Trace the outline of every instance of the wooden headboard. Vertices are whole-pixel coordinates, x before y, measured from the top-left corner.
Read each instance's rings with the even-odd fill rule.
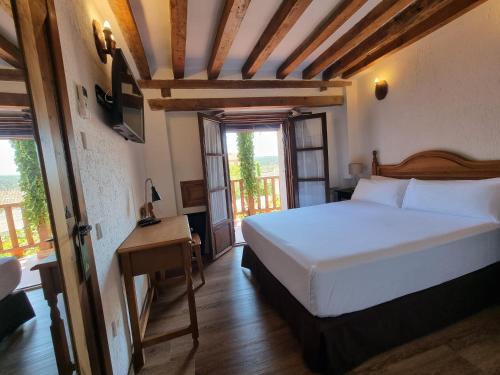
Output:
[[[452,152],[436,150],[420,152],[410,156],[398,164],[390,165],[385,165],[379,164],[377,156],[377,151],[373,151],[372,174],[388,177],[399,178],[414,178],[431,180],[472,179],[482,179],[500,177],[500,160],[476,161],[470,160]]]

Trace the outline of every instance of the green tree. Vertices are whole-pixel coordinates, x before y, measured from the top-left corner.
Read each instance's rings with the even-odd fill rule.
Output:
[[[252,213],[254,205],[254,201],[257,191],[257,182],[254,156],[253,133],[251,132],[239,132],[237,136],[238,154],[238,158],[240,161],[240,171],[248,201],[249,209]]]
[[[20,175],[19,180],[19,186],[23,194],[24,202],[24,212],[30,225],[38,231],[41,241],[46,240],[50,235],[49,218],[44,186],[39,163],[36,145],[33,140],[12,140],[11,144],[15,151],[15,162]]]

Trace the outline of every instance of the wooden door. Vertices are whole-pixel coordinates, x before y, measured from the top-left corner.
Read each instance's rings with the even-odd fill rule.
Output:
[[[231,248],[234,243],[234,226],[231,205],[231,196],[228,166],[228,161],[225,134],[225,127],[219,119],[205,114],[198,113],[202,157],[207,201],[207,210],[209,237],[211,241],[210,246],[212,258],[216,258]]]
[[[103,313],[89,232],[91,227],[87,225],[86,214],[78,168],[75,141],[71,120],[68,91],[66,84],[57,24],[53,0],[17,0],[12,2],[17,33],[26,66],[27,88],[31,101],[34,123],[34,132],[39,151],[42,172],[44,179],[59,268],[61,273],[64,295],[75,358],[75,368],[79,374],[112,374],[112,371]]]
[[[288,162],[288,181],[290,185],[288,200],[293,203],[293,207],[303,207],[326,203],[328,202],[329,190],[329,175],[326,118],[326,113],[317,113],[319,114],[302,115],[290,118],[288,122],[287,146],[289,155],[287,156]]]

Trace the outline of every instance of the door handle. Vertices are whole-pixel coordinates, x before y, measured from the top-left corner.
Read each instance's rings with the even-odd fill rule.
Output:
[[[92,228],[92,226],[88,224],[80,224],[82,225],[78,225],[78,233],[80,236],[82,238],[91,232]]]

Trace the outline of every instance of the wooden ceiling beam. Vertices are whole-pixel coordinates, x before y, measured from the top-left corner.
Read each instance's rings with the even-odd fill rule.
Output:
[[[0,0],[0,8],[4,10],[10,17],[13,17],[12,9],[11,7],[10,0]]]
[[[386,44],[374,51],[370,52],[365,58],[342,74],[343,78],[349,78],[367,68],[383,57],[387,56],[400,50],[414,43],[466,13],[481,4],[488,0],[455,0],[450,4],[443,8],[428,18],[401,35],[391,42]]]
[[[138,82],[141,88],[148,89],[274,89],[297,88],[319,88],[340,87],[351,86],[353,82],[340,80],[334,81],[304,80],[192,80],[184,79],[182,80],[141,80]]]
[[[196,111],[223,108],[271,107],[326,107],[330,106],[343,105],[344,101],[343,96],[312,96],[304,97],[291,96],[287,97],[248,97],[226,98],[208,98],[186,99],[148,99],[151,110],[178,111]]]
[[[242,69],[242,75],[244,79],[248,79],[252,78],[293,26],[313,0],[284,0],[274,15],[249,56]]]
[[[340,4],[333,9],[330,13],[296,49],[288,57],[279,68],[276,75],[277,79],[284,79],[291,73],[313,52],[336,31],[357,11],[368,1],[366,0],[343,0]]]
[[[212,49],[211,55],[207,69],[207,74],[209,79],[217,79],[223,66],[224,61],[227,56],[245,15],[251,0],[226,0]]]
[[[120,28],[132,55],[141,78],[144,79],[151,79],[151,74],[144,48],[133,13],[130,4],[129,0],[108,0],[109,3],[114,14],[117,19]]]
[[[335,62],[323,72],[323,79],[328,80],[339,75],[344,71],[355,65],[368,55],[372,51],[392,41],[405,32],[428,18],[441,9],[453,2],[453,0],[417,0],[406,8],[356,47]]]
[[[187,17],[187,0],[170,0],[170,10],[171,32],[171,51],[173,74],[176,79],[184,78],[186,54]]]
[[[25,80],[25,75],[23,70],[19,69],[0,69],[0,81],[15,81],[24,82]]]
[[[10,93],[0,93],[0,107],[30,107],[30,100],[28,94]]]
[[[335,61],[346,54],[400,12],[413,2],[413,0],[384,0],[376,6],[362,19],[328,48],[313,62],[303,71],[302,75],[304,79],[312,79]]]
[[[20,51],[17,46],[16,46],[4,37],[5,36],[0,35],[0,58],[12,66],[20,69],[24,68],[22,55]]]

